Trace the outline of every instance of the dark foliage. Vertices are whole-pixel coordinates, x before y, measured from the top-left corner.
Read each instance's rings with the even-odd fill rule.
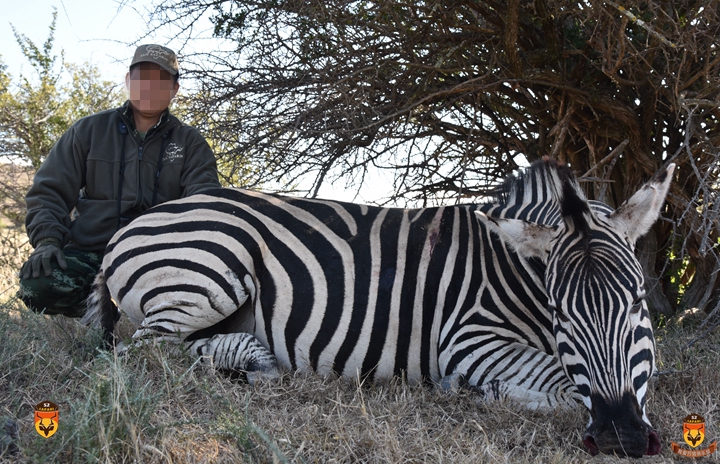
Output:
[[[717,49],[720,24],[718,1],[671,0],[620,3],[594,0],[571,3],[549,0],[470,1],[242,0],[164,0],[155,7],[152,21],[177,26],[191,39],[201,16],[211,18],[215,36],[226,39],[227,49],[200,55],[186,54],[184,63],[200,88],[192,107],[212,138],[226,142],[219,154],[234,176],[243,165],[257,167],[244,184],[251,186],[278,179],[291,191],[301,179],[313,179],[304,193],[316,196],[323,183],[340,180],[346,185],[358,188],[372,169],[391,172],[394,193],[387,201],[407,201],[416,205],[470,200],[488,193],[489,186],[516,169],[525,156],[529,162],[547,156],[570,164],[586,186],[588,197],[617,205],[671,160],[678,164],[664,219],[638,247],[646,268],[653,310],[668,315],[680,307],[701,306],[709,312],[718,307],[718,175],[720,60]]]

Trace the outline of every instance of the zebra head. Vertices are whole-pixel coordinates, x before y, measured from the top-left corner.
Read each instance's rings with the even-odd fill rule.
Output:
[[[634,456],[660,453],[659,435],[653,430],[645,412],[647,384],[655,368],[655,342],[645,298],[643,271],[634,253],[636,240],[647,233],[658,217],[670,184],[674,164],[659,174],[615,210],[603,204],[586,200],[569,168],[545,162],[546,172],[557,209],[548,224],[539,224],[517,219],[479,217],[521,256],[539,258],[547,265],[544,280],[558,356],[566,375],[575,385],[590,413],[590,422],[582,440],[591,454],[600,452]]]

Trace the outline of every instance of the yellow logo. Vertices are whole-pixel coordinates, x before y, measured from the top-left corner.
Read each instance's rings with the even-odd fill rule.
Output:
[[[693,448],[695,448],[703,442],[705,437],[705,423],[703,417],[696,414],[690,414],[684,419],[683,428],[683,437],[686,443]]]
[[[691,414],[683,419],[683,436],[685,443],[692,448],[696,448],[704,442],[705,438],[705,421],[703,417],[697,414]],[[700,450],[691,449],[689,450],[681,448],[677,443],[671,442],[672,451],[678,454],[687,457],[695,458],[707,456],[715,452],[717,448],[717,442],[714,442],[707,448]]]
[[[59,408],[55,403],[48,401],[39,402],[35,407],[34,422],[36,431],[45,438],[48,438],[57,432],[59,424]]]

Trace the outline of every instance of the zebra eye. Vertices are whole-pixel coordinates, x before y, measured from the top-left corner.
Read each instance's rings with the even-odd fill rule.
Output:
[[[568,319],[566,315],[564,315],[562,311],[558,310],[557,306],[551,305],[549,307],[557,316],[560,321],[564,323],[568,323],[569,321],[569,317]]]
[[[642,304],[644,299],[643,297],[638,297],[633,301],[632,306],[629,313],[634,315],[639,313],[642,308]]]

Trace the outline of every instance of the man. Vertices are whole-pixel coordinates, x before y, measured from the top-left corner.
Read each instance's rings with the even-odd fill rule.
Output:
[[[185,125],[169,113],[168,106],[179,89],[177,57],[173,51],[160,45],[143,45],[137,48],[126,77],[129,99],[121,108],[105,111],[80,119],[58,140],[37,172],[26,197],[28,212],[26,220],[27,234],[35,250],[21,269],[19,296],[28,307],[35,311],[74,317],[82,316],[93,279],[101,263],[104,248],[114,233],[151,206],[170,200],[188,196],[208,188],[219,187],[215,158],[205,139],[192,127]]]

